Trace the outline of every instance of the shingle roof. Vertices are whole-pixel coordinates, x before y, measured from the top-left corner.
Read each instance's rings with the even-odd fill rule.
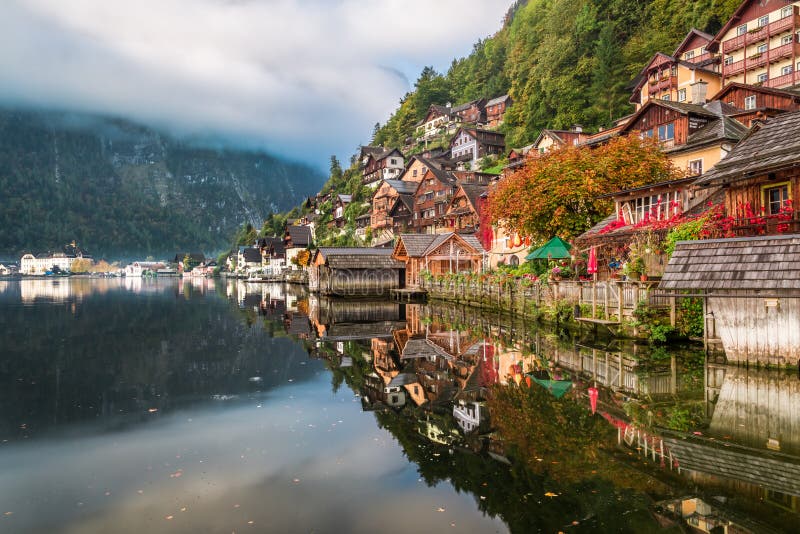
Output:
[[[392,257],[393,250],[388,248],[346,247],[320,247],[316,254],[322,256],[330,267],[341,269],[399,269],[404,268],[404,264]]]
[[[792,112],[777,116],[753,127],[750,133],[722,160],[710,171],[697,181],[697,185],[707,185],[742,179],[796,165],[800,162],[800,112]]]
[[[350,203],[352,200],[352,195],[346,194],[341,194],[337,195],[338,199],[343,203]]]
[[[487,107],[493,105],[501,103],[509,99],[510,98],[508,94],[506,94],[492,99],[488,101],[486,105]]]
[[[405,205],[409,212],[413,212],[414,208],[414,196],[411,194],[399,194],[395,202],[390,209],[390,215],[394,215],[399,203]]]
[[[711,121],[704,127],[688,136],[686,146],[693,148],[699,145],[711,142],[726,140],[737,142],[746,136],[749,131],[748,128],[736,120],[725,116]]]
[[[423,256],[426,250],[436,237],[436,235],[428,234],[401,234],[400,238],[401,238],[407,254],[410,257],[419,257]]]
[[[478,198],[483,194],[488,191],[488,185],[476,184],[461,184],[460,188],[461,187],[467,197],[473,208],[477,209]]]
[[[419,185],[419,182],[408,180],[384,179],[384,182],[394,189],[400,194],[411,194],[415,193]]]
[[[311,244],[312,238],[310,226],[300,226],[292,225],[287,227],[287,231],[294,247],[305,247]]]
[[[800,290],[800,235],[785,235],[748,238],[724,239],[679,242],[666,268],[659,288],[671,290],[701,289],[706,290]]]
[[[262,259],[260,249],[252,247],[247,247],[242,252],[245,262],[252,263],[260,263]]]
[[[403,348],[401,355],[401,359],[408,359],[423,358],[432,359],[437,356],[444,358],[448,360],[452,360],[453,356],[434,343],[424,338],[410,338]]]

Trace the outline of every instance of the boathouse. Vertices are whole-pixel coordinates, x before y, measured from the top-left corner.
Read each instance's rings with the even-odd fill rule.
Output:
[[[459,234],[450,232],[443,234],[401,234],[393,252],[393,257],[405,264],[405,286],[413,287],[420,286],[420,272],[427,271],[434,275],[465,272],[475,273],[481,271],[485,250],[475,235],[471,234]]]
[[[706,319],[706,337],[719,338],[730,363],[745,364],[795,366],[800,360],[800,234],[679,242],[667,266],[659,287],[678,296],[698,296],[703,299]]]
[[[388,294],[390,290],[404,287],[405,273],[405,264],[392,257],[392,249],[380,248],[335,247],[320,247],[314,254],[309,275],[309,289],[325,295],[360,297]]]

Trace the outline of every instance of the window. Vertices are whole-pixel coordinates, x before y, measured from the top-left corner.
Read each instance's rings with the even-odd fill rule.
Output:
[[[769,23],[769,16],[767,15],[768,16],[763,16],[758,19],[758,26],[759,28],[767,26]]]
[[[734,60],[733,56],[726,56],[724,60],[724,64],[727,65],[733,64]]]
[[[783,45],[790,44],[794,41],[794,36],[790,34],[791,35],[786,35],[781,38],[781,44]]]
[[[677,98],[678,102],[682,102],[686,101],[686,97],[687,95],[685,87],[684,89],[679,89],[677,94]]]
[[[689,60],[694,58],[694,51],[689,51],[685,53],[685,60]]]
[[[748,25],[744,24],[737,27],[737,36],[739,36],[743,35],[747,33],[747,26]]]
[[[417,173],[418,173],[417,169],[413,169],[412,174],[413,177],[417,177]]]
[[[397,161],[395,158],[390,158],[390,164],[392,165],[396,165]]]
[[[695,176],[701,175],[703,172],[703,162],[702,158],[697,160],[693,160],[688,162],[688,171],[690,175]]]
[[[757,81],[761,83],[762,83],[768,80],[768,74],[766,73],[762,73],[757,75]]]
[[[756,95],[753,95],[745,97],[744,102],[744,109],[747,110],[751,110],[756,108]]]
[[[670,101],[671,99],[670,95],[669,94],[665,94],[664,96],[663,94],[662,100],[666,101]]]
[[[789,183],[787,182],[772,186],[763,188],[763,198],[765,202],[768,215],[775,215],[779,214],[786,204],[789,199]]]
[[[780,12],[781,18],[790,17],[793,13],[793,6],[786,6],[781,9],[781,14]]]
[[[765,43],[763,44],[758,45],[757,49],[757,53],[760,54],[766,53],[768,49],[768,44]]]
[[[658,139],[661,141],[666,141],[674,139],[674,123],[669,123],[669,124],[658,126]]]
[[[781,71],[781,75],[785,75],[790,74],[793,72],[793,68],[792,65],[790,65],[782,67]]]
[[[703,47],[701,47],[700,52],[701,54],[705,54],[707,53],[707,49],[704,45]]]

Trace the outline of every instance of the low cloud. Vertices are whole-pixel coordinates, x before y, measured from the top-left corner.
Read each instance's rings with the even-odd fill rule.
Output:
[[[453,56],[465,54],[474,41],[498,29],[507,2],[495,0],[239,0],[139,0],[135,2],[100,0],[9,0],[0,9],[0,103],[118,115],[163,128],[180,135],[223,139],[319,163],[330,153],[349,155],[358,143],[366,141],[374,122],[385,120],[410,86],[409,79],[425,64],[446,65]]]

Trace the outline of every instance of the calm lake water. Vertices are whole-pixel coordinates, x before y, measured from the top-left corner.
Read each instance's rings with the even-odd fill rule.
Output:
[[[0,532],[618,532],[680,532],[678,523],[700,526],[733,525],[745,532],[800,531],[800,379],[794,374],[738,369],[707,361],[695,348],[670,352],[516,323],[507,319],[451,307],[319,300],[295,286],[200,280],[72,279],[0,282]],[[594,416],[590,390],[598,390]]]

